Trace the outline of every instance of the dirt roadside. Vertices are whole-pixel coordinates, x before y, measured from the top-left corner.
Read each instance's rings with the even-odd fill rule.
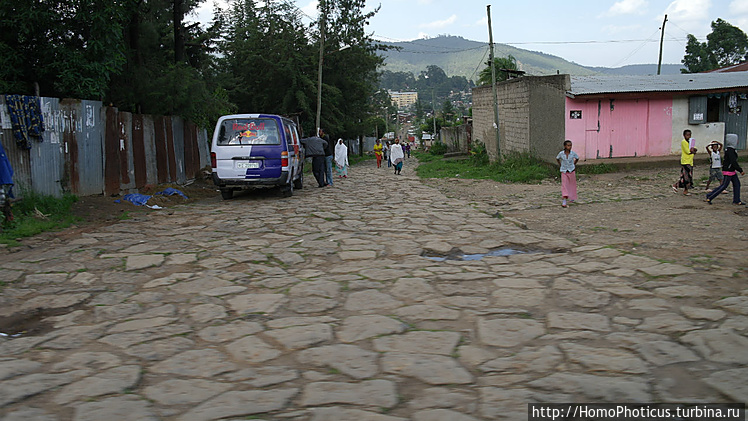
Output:
[[[748,207],[732,205],[732,194],[722,194],[711,206],[703,201],[705,180],[701,181],[690,197],[672,193],[670,186],[677,176],[677,169],[667,168],[631,171],[596,175],[581,175],[579,181],[579,201],[565,209],[560,206],[560,180],[546,180],[536,185],[498,183],[484,180],[438,179],[423,180],[426,184],[436,187],[448,196],[465,199],[482,211],[508,220],[529,229],[553,233],[583,244],[606,245],[663,260],[692,265],[697,269],[713,271],[728,269],[748,280]],[[695,180],[702,180],[704,173],[697,167]],[[748,198],[743,186],[742,199]]]

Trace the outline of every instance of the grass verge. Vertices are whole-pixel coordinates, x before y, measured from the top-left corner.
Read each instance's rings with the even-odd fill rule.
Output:
[[[420,162],[416,172],[420,178],[452,178],[475,179],[488,179],[500,182],[535,183],[552,176],[556,172],[549,165],[527,154],[516,154],[505,156],[501,161],[492,163],[476,159],[452,159],[437,155],[420,152],[416,155]]]
[[[33,192],[23,192],[23,199],[13,204],[14,221],[4,221],[0,235],[0,244],[15,246],[19,245],[17,238],[30,237],[43,232],[64,229],[77,221],[71,212],[71,206],[79,199],[75,195],[67,194],[60,198],[38,194]]]

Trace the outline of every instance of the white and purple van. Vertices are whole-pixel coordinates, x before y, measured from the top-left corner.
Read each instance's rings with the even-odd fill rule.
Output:
[[[220,117],[213,135],[211,149],[211,162],[213,182],[219,187],[223,199],[231,199],[235,190],[247,189],[259,187],[279,187],[282,195],[286,197],[292,196],[294,188],[299,189],[303,188],[303,169],[304,157],[297,126],[292,120],[281,116],[268,114],[239,114]]]

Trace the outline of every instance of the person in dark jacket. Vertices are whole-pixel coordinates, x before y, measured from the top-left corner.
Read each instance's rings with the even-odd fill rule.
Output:
[[[711,205],[713,199],[723,192],[732,181],[733,187],[733,204],[738,205],[744,205],[740,198],[740,191],[741,185],[737,173],[744,175],[743,170],[738,163],[738,158],[736,150],[738,138],[737,134],[727,134],[725,141],[725,154],[722,167],[723,181],[721,185],[706,196],[706,202]]]
[[[333,186],[332,166],[334,151],[334,146],[329,137],[321,127],[319,130],[319,137],[327,142],[327,146],[325,149],[325,173],[326,185]]]
[[[315,136],[315,137],[304,138],[300,140],[305,149],[305,155],[312,158],[312,171],[314,176],[318,183],[318,187],[325,187],[325,149],[328,144],[324,139]]]

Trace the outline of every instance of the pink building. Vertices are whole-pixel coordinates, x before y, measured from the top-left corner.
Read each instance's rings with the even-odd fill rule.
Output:
[[[658,76],[612,76],[570,77],[570,89],[566,92],[565,138],[574,141],[574,148],[583,160],[623,157],[652,156],[663,156],[680,153],[680,142],[683,130],[690,129],[700,151],[712,140],[723,141],[726,133],[738,133],[740,149],[745,149],[748,126],[748,72],[689,74]]]
[[[591,160],[624,157],[679,155],[683,130],[690,129],[700,151],[712,140],[723,141],[726,133],[736,133],[739,139],[739,149],[745,149],[748,135],[748,71],[727,73],[712,73],[648,76],[591,76],[583,77],[564,75],[540,76],[524,76],[497,84],[499,116],[499,125],[495,124],[492,87],[486,86],[473,88],[473,140],[484,143],[493,161],[500,155],[516,152],[529,153],[552,163],[565,138],[573,141],[575,150],[583,160]]]

